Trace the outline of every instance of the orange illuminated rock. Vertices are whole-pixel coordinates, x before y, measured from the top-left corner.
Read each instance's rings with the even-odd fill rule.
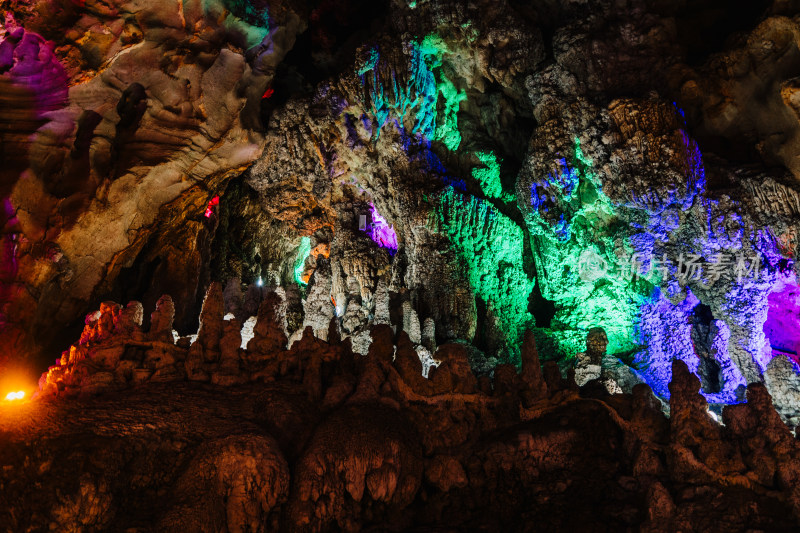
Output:
[[[511,365],[496,366],[493,385],[476,385],[462,344],[443,344],[435,355],[441,363],[427,380],[406,331],[396,336],[388,324],[374,327],[368,356],[354,355],[348,338],[341,342],[334,330],[324,342],[309,327],[291,348],[270,344],[270,357],[255,364],[241,346],[240,322],[219,317],[221,301],[215,286],[204,310],[205,341],[213,342],[220,354],[218,361],[193,360],[211,383],[195,383],[187,372],[190,347],[137,336],[136,330],[116,326],[125,317],[121,307],[107,302],[90,321],[89,334],[41,378],[39,395],[56,397],[24,404],[40,413],[23,423],[11,418],[17,409],[0,409],[0,434],[12,436],[3,445],[26,453],[12,453],[0,475],[9,496],[0,501],[0,517],[6,501],[29,500],[10,476],[30,476],[31,487],[58,485],[73,473],[62,465],[91,459],[95,474],[57,492],[36,488],[55,512],[44,517],[60,525],[91,518],[108,530],[125,530],[128,515],[118,510],[128,502],[128,492],[106,487],[151,487],[140,495],[160,512],[139,519],[159,531],[203,530],[209,524],[227,523],[230,530],[309,530],[364,530],[368,525],[410,527],[420,520],[427,524],[458,524],[465,530],[509,531],[530,510],[571,530],[593,530],[619,519],[614,509],[630,508],[630,525],[665,523],[664,531],[682,527],[717,511],[696,504],[696,495],[711,492],[723,510],[746,498],[745,515],[727,516],[736,526],[757,525],[764,530],[792,530],[784,526],[800,516],[797,485],[800,445],[779,418],[763,385],[750,385],[747,404],[729,407],[724,412],[727,427],[718,426],[709,416],[696,379],[681,362],[674,363],[671,405],[673,418],[670,422],[647,386],[636,387],[633,394],[596,399],[581,398],[553,363],[542,372],[531,334],[526,336],[521,374]],[[260,313],[262,342],[281,329],[275,316],[280,300],[267,298]],[[42,463],[20,471],[14,457],[41,457]],[[41,529],[43,517],[25,515],[20,524],[32,530]],[[574,503],[587,494],[600,503],[588,513]],[[80,433],[81,446],[66,451],[57,445]],[[60,502],[84,501],[80,517]],[[36,455],[24,447],[34,438]]]

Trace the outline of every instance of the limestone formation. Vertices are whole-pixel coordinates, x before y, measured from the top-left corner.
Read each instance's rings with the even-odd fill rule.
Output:
[[[246,347],[251,356],[247,357],[252,361],[256,358],[271,358],[286,347],[287,342],[285,326],[286,322],[285,313],[285,301],[282,294],[277,291],[269,291],[261,303],[255,327],[253,331],[254,336],[248,343]]]
[[[188,213],[201,217],[212,192],[249,164],[264,145],[254,112],[276,66],[291,46],[302,25],[294,11],[283,11],[269,23],[262,17],[245,17],[225,8],[222,3],[142,6],[122,0],[95,9],[80,3],[64,7],[31,7],[22,1],[4,5],[3,53],[1,72],[4,108],[22,107],[13,115],[4,114],[3,145],[13,155],[14,166],[3,173],[3,193],[19,211],[20,232],[27,237],[19,253],[24,265],[19,282],[46,299],[30,302],[26,312],[18,312],[13,323],[36,316],[36,321],[16,326],[30,331],[42,323],[70,321],[86,303],[107,289],[157,233],[161,222],[183,224]],[[179,264],[188,258],[170,257],[167,250],[160,250],[163,262],[173,262],[174,273],[192,270]],[[192,283],[182,280],[177,288],[183,302]],[[59,264],[48,258],[46,248],[59,248]],[[51,307],[47,298],[64,301],[60,311]],[[59,217],[58,227],[48,229],[47,218]]]
[[[150,320],[150,327],[147,337],[154,341],[169,342],[173,341],[173,324],[175,308],[172,299],[169,295],[164,295],[157,301],[155,309],[151,315]]]
[[[125,0],[0,0],[0,529],[92,531],[792,531],[800,524],[798,433],[800,410],[800,6],[796,0],[732,1],[368,0],[182,0],[174,3]]]
[[[138,337],[124,327],[125,311],[109,301],[89,317],[83,337],[42,379],[38,399],[19,406],[22,420],[11,410],[0,410],[0,424],[9,463],[0,473],[6,496],[0,503],[0,518],[16,529],[36,529],[52,523],[111,529],[150,527],[166,531],[207,528],[214,523],[238,531],[350,529],[451,525],[492,530],[514,529],[521,515],[573,530],[615,526],[660,531],[679,528],[693,532],[713,514],[729,528],[792,529],[800,520],[797,487],[800,446],[779,416],[763,383],[748,387],[747,403],[725,407],[722,427],[709,413],[697,379],[680,360],[673,364],[669,420],[648,385],[635,385],[632,394],[592,396],[587,385],[579,396],[570,376],[565,380],[552,360],[541,368],[533,331],[525,333],[520,374],[512,365],[498,365],[488,386],[474,376],[464,344],[442,344],[432,356],[439,364],[423,378],[423,365],[407,333],[375,325],[367,356],[353,355],[349,340],[320,341],[310,329],[287,351],[285,339],[256,365],[250,351],[283,331],[275,315],[283,303],[276,292],[268,293],[260,308],[256,342],[242,350],[240,323],[232,316],[222,320],[218,362],[198,361],[212,384],[196,384],[189,357],[202,337],[209,346],[211,310],[222,311],[220,287],[206,297],[203,334],[190,348]],[[68,474],[74,464],[99,466],[72,482]],[[21,501],[44,502],[39,512],[19,513]],[[581,493],[597,505],[588,513],[574,503]],[[698,493],[714,497],[714,505],[696,505]],[[71,447],[65,435],[81,435],[82,447]],[[519,499],[519,494],[550,494],[548,498]],[[158,308],[167,316],[168,298]],[[608,490],[610,479],[621,489]]]

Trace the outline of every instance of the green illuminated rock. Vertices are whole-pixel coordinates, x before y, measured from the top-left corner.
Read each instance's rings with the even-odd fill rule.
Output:
[[[511,220],[487,202],[457,192],[451,188],[447,188],[438,196],[435,208],[437,229],[447,236],[460,257],[468,267],[469,282],[476,295],[486,303],[486,329],[502,332],[505,341],[499,352],[509,360],[518,362],[522,336],[526,326],[533,326],[533,318],[527,310],[529,296],[534,286],[534,281],[529,279],[523,268],[524,235],[522,230]]]

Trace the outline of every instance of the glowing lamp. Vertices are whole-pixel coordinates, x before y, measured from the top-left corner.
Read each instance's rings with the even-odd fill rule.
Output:
[[[17,391],[15,392],[10,392],[5,396],[5,400],[7,401],[22,400],[25,396],[25,392],[23,391]]]
[[[209,218],[214,215],[215,209],[219,204],[220,197],[217,195],[210,200],[204,213],[205,218]]]

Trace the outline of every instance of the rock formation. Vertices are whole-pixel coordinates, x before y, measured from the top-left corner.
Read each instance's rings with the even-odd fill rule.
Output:
[[[12,495],[0,518],[12,530],[428,530],[440,528],[499,530],[787,530],[798,526],[796,431],[800,420],[800,136],[800,6],[793,0],[602,1],[434,0],[183,0],[169,3],[120,0],[0,0],[0,389],[16,398],[18,375],[43,373],[33,403],[0,405],[0,493]]]
[[[368,355],[353,354],[349,340],[320,341],[308,328],[300,340],[287,350],[273,298],[263,300],[254,339],[242,351],[238,320],[220,318],[221,289],[212,287],[206,297],[200,334],[191,346],[151,339],[169,322],[160,317],[146,333],[128,311],[141,306],[106,303],[88,318],[82,338],[43,376],[37,399],[0,410],[2,450],[0,521],[14,531],[55,527],[79,530],[150,530],[311,531],[450,527],[493,531],[629,529],[649,531],[790,530],[800,525],[800,444],[776,412],[764,384],[749,385],[746,403],[724,407],[721,426],[700,393],[700,381],[681,360],[673,363],[669,419],[649,387],[640,383],[631,392],[599,395],[592,381],[580,389],[549,363],[542,369],[533,331],[524,335],[521,373],[508,364],[496,367],[493,382],[473,376],[464,345],[443,344],[433,356],[439,363],[426,379],[409,335],[382,325],[374,327]],[[169,298],[162,299],[157,312],[169,317]],[[281,343],[264,342],[275,333]]]
[[[636,2],[629,6],[553,7],[545,1],[525,9],[513,3],[453,9],[446,0],[390,4],[362,10],[346,2],[339,7],[356,18],[334,29],[317,8],[217,0],[207,3],[142,8],[120,1],[101,8],[79,2],[56,11],[25,9],[26,2],[9,2],[2,44],[2,101],[15,112],[5,115],[3,144],[10,157],[2,182],[6,203],[3,332],[9,358],[64,349],[67,326],[104,299],[138,300],[151,307],[164,292],[175,298],[174,324],[180,335],[192,334],[206,290],[213,280],[224,284],[226,310],[243,323],[257,312],[261,287],[281,286],[286,294],[287,337],[294,343],[307,325],[324,341],[335,316],[339,333],[362,355],[368,351],[372,324],[391,324],[429,352],[442,342],[471,343],[477,372],[498,362],[519,364],[523,332],[531,328],[563,368],[572,366],[590,328],[604,328],[613,372],[627,390],[643,380],[666,400],[672,359],[683,359],[701,377],[703,394],[715,405],[740,401],[747,383],[766,381],[786,421],[793,420],[794,372],[771,360],[798,353],[800,342],[781,331],[800,325],[795,268],[798,207],[791,137],[797,117],[788,66],[794,60],[790,6],[750,7],[736,25],[710,15],[722,32],[745,31],[727,45],[692,36],[708,9]],[[374,27],[373,33],[344,42],[339,32],[359,21]],[[746,107],[747,95],[768,93],[770,106]],[[42,327],[60,332],[46,342],[34,335]],[[752,78],[749,57],[758,57],[760,75]],[[780,108],[780,120],[755,118]],[[736,76],[719,65],[738,65]]]

